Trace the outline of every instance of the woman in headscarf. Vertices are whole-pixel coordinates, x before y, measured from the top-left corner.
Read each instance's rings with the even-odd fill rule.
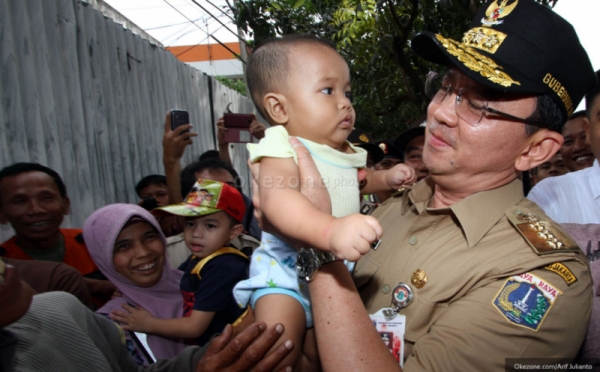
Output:
[[[112,204],[95,211],[85,222],[83,234],[89,253],[101,271],[116,287],[123,295],[114,298],[96,312],[108,316],[114,310],[123,310],[122,305],[127,304],[146,309],[155,317],[166,319],[183,317],[183,300],[180,290],[181,271],[170,268],[165,254],[166,240],[157,221],[149,212],[138,206],[131,204]],[[177,355],[185,346],[184,340],[171,339],[153,335],[137,335],[127,332],[127,342],[128,348],[138,364],[151,364],[152,359],[171,358]]]

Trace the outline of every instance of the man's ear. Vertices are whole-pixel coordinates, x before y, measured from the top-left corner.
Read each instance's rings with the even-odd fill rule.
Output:
[[[275,124],[285,125],[289,121],[288,114],[286,110],[286,104],[287,102],[285,96],[275,93],[267,93],[263,100],[263,104],[265,111]]]
[[[69,215],[70,213],[70,200],[68,197],[64,197],[63,200],[63,215]]]
[[[243,225],[241,224],[237,224],[233,226],[230,233],[230,240],[232,240],[239,236],[242,233],[243,229]]]
[[[529,137],[527,144],[515,162],[515,168],[520,171],[526,171],[536,167],[547,161],[558,152],[564,141],[564,139],[560,133],[546,129],[541,129]]]

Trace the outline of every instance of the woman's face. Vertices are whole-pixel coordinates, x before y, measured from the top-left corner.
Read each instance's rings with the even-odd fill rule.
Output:
[[[116,240],[113,251],[113,264],[116,271],[136,285],[140,287],[150,287],[156,284],[161,279],[165,258],[165,248],[162,239],[153,226],[146,222],[139,222],[128,226],[121,231]]]

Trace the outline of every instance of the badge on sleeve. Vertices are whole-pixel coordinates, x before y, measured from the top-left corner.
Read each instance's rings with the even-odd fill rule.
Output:
[[[562,292],[546,281],[530,273],[526,273],[508,278],[492,302],[492,303],[509,322],[515,325],[524,327],[537,332],[556,299]]]

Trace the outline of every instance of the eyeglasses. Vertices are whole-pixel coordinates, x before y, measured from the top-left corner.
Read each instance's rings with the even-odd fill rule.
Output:
[[[456,95],[455,104],[455,110],[457,115],[471,125],[479,125],[484,116],[495,115],[518,122],[540,127],[544,127],[544,123],[534,120],[521,118],[490,108],[487,100],[481,96],[471,91],[464,89],[453,89],[448,79],[434,71],[428,73],[426,82],[425,91],[429,98],[438,103],[442,102],[447,96]]]

